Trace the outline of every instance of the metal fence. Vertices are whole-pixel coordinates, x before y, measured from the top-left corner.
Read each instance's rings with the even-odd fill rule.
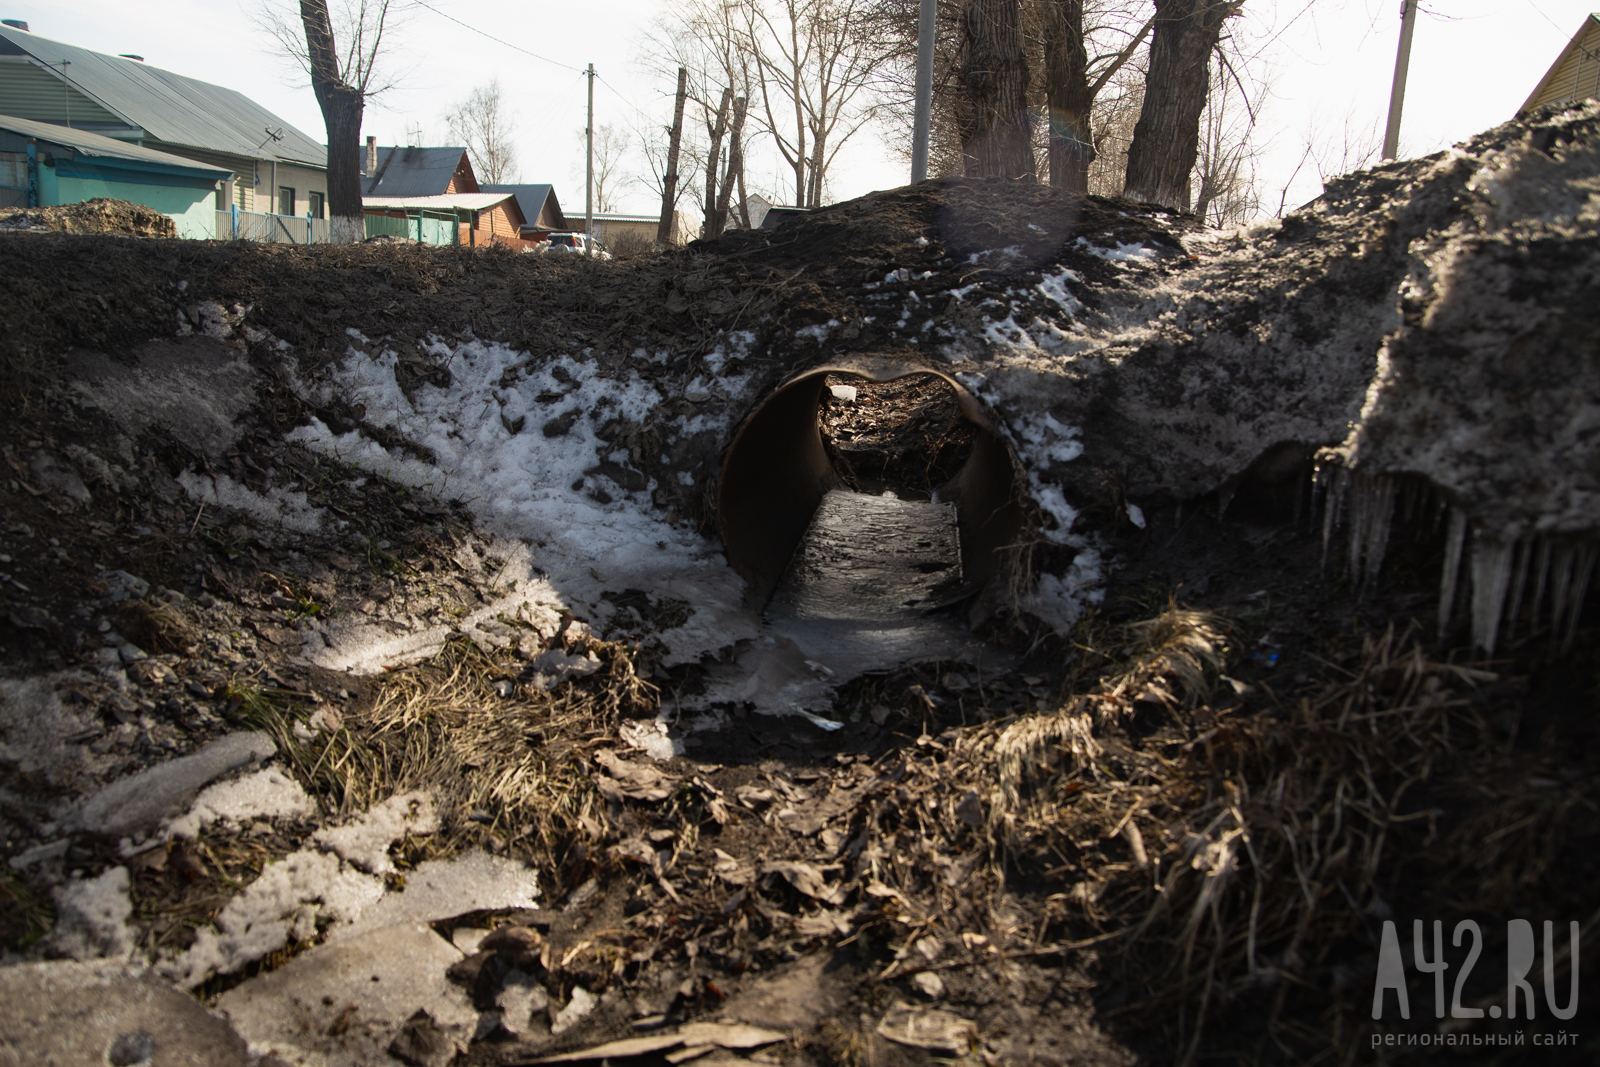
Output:
[[[407,217],[400,217],[370,214],[365,215],[365,231],[367,237],[390,236],[435,245],[459,245],[459,221],[454,213],[424,210],[407,213]]]
[[[309,244],[314,243],[329,243],[331,239],[330,221],[326,219],[242,211],[235,208],[228,211],[216,211],[217,236],[221,239],[240,239],[271,243]]]
[[[0,209],[16,207],[27,207],[28,192],[26,188],[18,188],[7,186],[0,186]]]

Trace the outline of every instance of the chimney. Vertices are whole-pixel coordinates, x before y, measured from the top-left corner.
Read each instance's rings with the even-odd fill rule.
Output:
[[[377,165],[377,138],[370,134],[366,139],[365,174],[370,177],[375,174]]]
[[[25,32],[29,32],[29,25],[26,21],[17,19],[2,19],[0,23],[2,25]]]

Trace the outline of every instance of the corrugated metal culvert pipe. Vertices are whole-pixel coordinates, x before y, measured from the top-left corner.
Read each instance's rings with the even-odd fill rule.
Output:
[[[801,370],[783,381],[745,418],[724,454],[717,497],[717,523],[730,564],[745,579],[751,605],[762,608],[779,584],[825,493],[846,486],[829,457],[823,438],[819,414],[829,374],[885,383],[923,374],[939,377],[954,391],[963,420],[971,425],[975,435],[968,458],[950,479],[936,488],[939,500],[956,504],[964,585],[975,592],[990,584],[1002,570],[1002,549],[1015,543],[1024,520],[1017,493],[1018,463],[983,406],[950,374],[927,364],[888,357],[859,355]]]

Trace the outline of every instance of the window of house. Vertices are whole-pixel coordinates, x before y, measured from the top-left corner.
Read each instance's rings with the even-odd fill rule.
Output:
[[[278,213],[284,215],[295,215],[295,190],[290,187],[280,187],[278,191]]]
[[[325,194],[313,191],[308,194],[308,209],[313,218],[322,220],[325,216]]]

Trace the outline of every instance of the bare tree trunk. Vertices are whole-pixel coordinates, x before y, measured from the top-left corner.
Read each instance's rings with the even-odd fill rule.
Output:
[[[752,228],[749,212],[745,180],[745,171],[742,150],[737,175],[737,183],[739,202],[739,219],[741,227],[747,230]]]
[[[1018,0],[968,0],[960,18],[962,56],[957,73],[961,91],[955,105],[965,172],[969,177],[992,177],[1032,182],[1034,169],[1026,96],[1028,74],[1022,39]]]
[[[743,131],[747,110],[747,99],[741,96],[734,99],[726,169],[716,201],[714,224],[703,236],[708,238],[719,236],[726,230],[729,212],[729,206],[735,180],[742,182],[742,169],[743,165],[742,142]]]
[[[326,0],[300,0],[300,10],[305,31],[313,91],[324,117],[328,141],[327,158],[327,182],[331,240],[335,243],[359,243],[365,236],[360,180],[361,172],[361,129],[365,98],[360,89],[347,84],[341,75]]]
[[[678,176],[677,170],[682,137],[684,112],[687,95],[688,70],[680,65],[678,69],[678,79],[673,124],[671,130],[664,182],[662,208],[658,231],[657,242],[664,245],[671,242],[675,210]]]
[[[711,136],[707,159],[706,182],[704,203],[705,209],[702,238],[714,237],[721,232],[716,220],[717,174],[722,139],[726,133],[733,93],[732,87],[727,87],[723,91],[715,123],[710,132]]]
[[[1239,12],[1237,0],[1154,0],[1157,12],[1142,110],[1130,145],[1124,192],[1131,198],[1150,201],[1187,211],[1191,202],[1190,178],[1198,153],[1199,123],[1206,101],[1209,79],[1208,62],[1226,19]]]
[[[1096,157],[1090,134],[1090,116],[1095,95],[1087,76],[1088,59],[1084,36],[1084,0],[1047,0],[1043,5],[1043,48],[1049,128],[1048,137],[1049,178],[1051,186],[1082,195],[1088,192],[1088,167]]]

